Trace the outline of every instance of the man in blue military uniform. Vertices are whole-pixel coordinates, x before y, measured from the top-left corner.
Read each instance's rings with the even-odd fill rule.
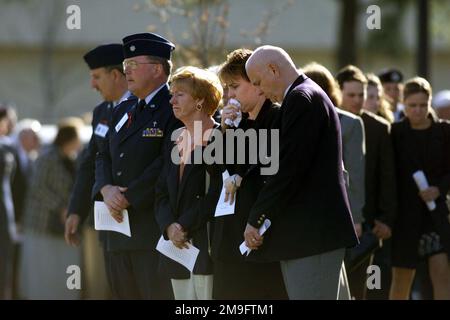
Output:
[[[83,57],[90,70],[91,86],[100,93],[104,101],[94,108],[92,124],[93,132],[89,143],[81,157],[75,183],[71,195],[65,229],[65,238],[68,245],[79,246],[80,225],[87,217],[91,209],[92,202],[91,193],[95,178],[95,156],[105,142],[110,125],[109,121],[113,110],[121,101],[133,97],[127,88],[127,82],[122,68],[123,52],[122,44],[107,44],[98,46],[86,53]],[[87,296],[94,298],[105,298],[105,288],[101,284],[104,276],[99,269],[95,266],[86,270],[86,281],[94,283],[87,283]],[[97,253],[96,247],[92,242],[96,242],[94,230],[91,226],[85,234],[87,243],[86,247],[87,251],[85,259],[93,258],[95,263]],[[104,235],[99,238],[103,241]]]
[[[131,238],[116,232],[106,232],[108,256],[107,267],[114,297],[121,299],[163,299],[174,298],[168,277],[157,273],[159,256],[155,248],[160,235],[154,216],[154,186],[161,170],[163,149],[170,137],[173,130],[181,125],[175,118],[169,102],[170,96],[167,83],[172,65],[170,60],[174,45],[159,35],[148,33],[129,35],[123,39],[124,60],[123,65],[129,89],[140,101],[126,101],[120,104],[112,117],[108,143],[105,149],[99,152],[96,163],[96,179],[93,195],[97,197],[101,195],[112,216],[118,221],[122,221],[122,210],[128,209],[131,232]]]
[[[95,175],[95,158],[98,151],[106,140],[106,135],[109,130],[109,120],[111,116],[113,108],[122,100],[127,98],[131,95],[127,89],[127,82],[122,70],[123,54],[122,44],[109,44],[99,46],[91,50],[87,53],[83,57],[90,70],[91,80],[91,86],[100,93],[104,101],[95,107],[93,113],[92,127],[93,131],[88,147],[84,150],[78,171],[76,181],[71,195],[66,224],[65,235],[67,243],[71,245],[78,245],[79,239],[77,231],[80,223],[86,218],[92,205],[91,194],[94,183]]]

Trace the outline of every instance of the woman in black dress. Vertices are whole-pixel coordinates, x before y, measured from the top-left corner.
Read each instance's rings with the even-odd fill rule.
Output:
[[[436,119],[430,111],[431,107],[432,90],[430,84],[425,79],[417,77],[408,81],[405,85],[404,92],[405,118],[392,126],[392,136],[395,153],[399,203],[399,210],[397,219],[394,225],[392,243],[392,255],[393,275],[390,295],[390,299],[408,299],[415,274],[416,265],[419,259],[427,259],[435,299],[450,299],[450,271],[448,259],[450,250],[450,226],[448,218],[449,211],[445,203],[445,198],[450,186],[450,123],[443,120]],[[421,169],[427,178],[429,186],[426,190],[419,191],[412,174]],[[430,201],[435,201],[436,209],[430,211],[425,203]]]

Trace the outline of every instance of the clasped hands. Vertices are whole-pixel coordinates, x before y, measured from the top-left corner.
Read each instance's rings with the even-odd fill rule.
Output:
[[[101,189],[101,193],[103,197],[104,202],[108,209],[112,217],[120,224],[123,220],[123,216],[122,212],[130,205],[128,201],[123,193],[126,192],[127,188],[118,186],[106,185]]]
[[[187,233],[180,224],[175,222],[176,223],[173,223],[167,227],[166,232],[168,237],[177,248],[181,249],[185,248],[188,249],[189,247],[187,243],[188,241],[187,237]]]

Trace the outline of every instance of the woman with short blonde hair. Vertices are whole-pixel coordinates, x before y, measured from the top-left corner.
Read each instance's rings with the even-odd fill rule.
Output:
[[[164,256],[161,257],[160,266],[171,279],[175,300],[201,300],[212,299],[213,267],[209,252],[210,242],[209,218],[213,216],[222,186],[220,172],[207,172],[208,167],[203,158],[196,160],[196,154],[202,154],[209,141],[208,131],[219,127],[212,117],[222,98],[223,90],[217,77],[214,73],[194,67],[185,67],[176,71],[171,80],[171,91],[172,97],[170,101],[176,118],[183,122],[185,126],[175,131],[176,138],[169,146],[164,156],[164,166],[156,186],[155,215],[162,234],[166,240],[170,240],[178,249],[184,249],[191,245],[197,247],[200,251],[192,273],[180,264]],[[174,159],[173,154],[180,156]]]

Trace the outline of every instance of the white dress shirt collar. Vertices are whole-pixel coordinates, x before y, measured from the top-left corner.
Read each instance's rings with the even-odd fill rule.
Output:
[[[113,106],[115,107],[121,103],[126,100],[131,96],[131,92],[127,90],[118,101],[113,101]]]
[[[146,104],[147,106],[150,102],[154,97],[161,89],[167,85],[165,82],[164,84],[163,84],[158,88],[151,93],[145,98]]]

